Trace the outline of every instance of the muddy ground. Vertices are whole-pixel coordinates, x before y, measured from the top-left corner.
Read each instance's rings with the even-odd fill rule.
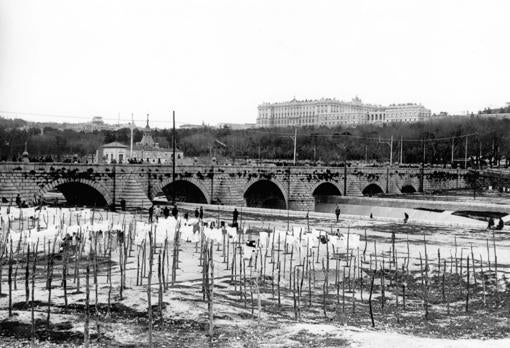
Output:
[[[337,229],[361,234],[361,252],[365,257],[359,256],[357,269],[349,268],[355,276],[337,270],[335,261],[331,259],[326,295],[324,289],[325,275],[320,262],[314,262],[313,268],[296,288],[287,267],[286,273],[280,268],[280,282],[269,257],[266,261],[265,272],[261,272],[260,263],[246,262],[244,276],[240,276],[237,269],[233,277],[231,259],[228,264],[221,245],[215,246],[214,313],[214,336],[209,336],[208,305],[204,298],[199,249],[195,243],[180,243],[180,263],[175,284],[163,292],[161,311],[158,305],[157,261],[163,250],[156,250],[151,292],[154,323],[152,337],[154,346],[163,347],[303,347],[395,346],[395,342],[418,346],[475,346],[486,344],[506,346],[510,343],[510,304],[508,276],[510,261],[510,241],[505,233],[493,236],[486,231],[464,230],[362,221],[341,221],[338,225],[330,221],[308,220],[293,220],[288,225],[304,228],[321,228],[329,231]],[[70,264],[66,308],[62,286],[62,259],[55,258],[48,321],[47,259],[41,254],[37,267],[35,302],[26,301],[23,257],[18,260],[15,287],[13,279],[10,317],[6,260],[2,259],[2,284],[0,302],[0,346],[12,347],[29,345],[34,335],[36,346],[83,346],[86,309],[85,275],[87,259],[79,261],[80,290],[74,280],[74,263]],[[90,277],[90,345],[101,347],[148,347],[148,322],[147,271],[141,285],[136,285],[141,249],[133,245],[127,262],[126,285],[121,298],[119,257],[115,252],[112,257],[111,291],[107,275],[110,262],[107,257],[98,259],[97,278],[97,302],[92,270]],[[243,220],[250,232],[243,240],[256,239],[257,231],[287,227],[287,220],[278,218],[244,213]],[[467,278],[459,276],[461,254],[465,264],[467,255],[477,255],[475,267],[467,290]],[[375,246],[378,250],[379,273],[375,273],[372,298],[374,326],[370,318],[368,301],[375,260]],[[425,257],[424,235],[430,266],[425,277],[418,256]],[[447,267],[445,273],[434,266],[438,250]],[[391,266],[393,238],[399,267]],[[498,268],[494,268],[493,241],[497,246]],[[33,307],[35,318],[35,336],[32,332],[31,313]],[[290,257],[282,248],[280,256],[290,263]],[[410,265],[407,272],[396,271],[404,264]],[[402,302],[403,283],[406,291],[405,309]],[[457,271],[451,262],[457,253]],[[216,214],[206,213],[206,217],[217,218]],[[388,263],[381,268],[384,257]],[[257,310],[259,295],[261,311]],[[320,261],[326,256],[322,250]],[[487,259],[492,261],[490,270]]]

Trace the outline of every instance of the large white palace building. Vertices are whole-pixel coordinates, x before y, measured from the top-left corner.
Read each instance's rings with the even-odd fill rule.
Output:
[[[384,106],[363,103],[357,96],[349,102],[341,101],[329,98],[316,100],[298,100],[294,99],[288,102],[264,103],[258,106],[257,127],[285,127],[308,126],[324,126],[331,127],[340,125],[345,126],[354,126],[364,124],[379,124],[397,122],[404,122],[408,123],[426,120],[431,117],[431,111],[419,104],[412,104],[412,103]]]

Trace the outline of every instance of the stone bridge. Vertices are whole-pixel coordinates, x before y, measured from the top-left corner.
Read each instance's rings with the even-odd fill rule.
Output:
[[[155,197],[164,195],[171,201],[174,195],[177,201],[183,201],[199,203],[209,203],[302,210],[314,210],[316,202],[329,196],[348,195],[353,196],[423,192],[437,190],[459,189],[467,187],[466,171],[456,169],[380,167],[277,167],[255,166],[176,166],[175,182],[172,178],[172,167],[168,165],[117,164],[11,163],[0,164],[0,196],[4,202],[14,200],[19,193],[21,199],[30,203],[55,191],[62,192],[69,204],[105,206],[119,206],[121,199],[125,200],[128,208],[147,208]]]

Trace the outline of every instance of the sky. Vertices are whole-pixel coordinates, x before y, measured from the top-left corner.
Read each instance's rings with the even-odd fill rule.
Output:
[[[101,115],[109,122],[130,120],[132,113],[137,124],[144,123],[146,113],[150,114],[151,124],[158,127],[171,127],[171,111],[176,110],[176,124],[255,123],[259,103],[326,97],[349,101],[356,96],[369,103],[387,105],[393,103],[417,102],[436,112],[444,111],[455,114],[502,106],[510,101],[510,54],[508,16],[510,12],[510,1],[432,0],[355,0],[351,1],[297,0],[209,0],[199,1],[139,0],[0,0],[0,115],[37,121],[84,122]]]

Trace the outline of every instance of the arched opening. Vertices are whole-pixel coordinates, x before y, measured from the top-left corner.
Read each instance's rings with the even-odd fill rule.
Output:
[[[252,184],[246,191],[244,195],[245,200],[248,207],[254,207],[276,209],[286,209],[286,203],[285,198],[282,192],[278,186],[274,182],[267,180],[261,180]]]
[[[84,183],[74,182],[67,182],[69,183],[64,183],[57,186],[52,190],[46,193],[42,198],[50,201],[47,203],[62,204],[70,206],[106,207],[107,201],[100,192],[93,187]]]
[[[401,188],[401,192],[404,194],[412,194],[416,192],[415,188],[411,185],[406,185]]]
[[[318,185],[314,190],[312,194],[315,200],[315,211],[322,212],[330,211],[334,210],[334,206],[339,203],[338,199],[341,195],[341,193],[337,186],[329,182],[325,182]]]
[[[162,190],[168,201],[171,202],[175,193],[175,200],[178,202],[199,203],[203,204],[207,204],[207,200],[204,194],[199,187],[192,183],[188,181],[182,180],[177,180],[176,182],[170,183],[162,188]]]
[[[384,193],[384,192],[381,187],[377,184],[373,184],[369,184],[369,185],[363,189],[362,194],[365,196],[369,196],[380,195]]]
[[[339,196],[341,196],[340,190],[333,184],[329,182],[324,182],[316,187],[312,194],[314,196],[316,204],[321,203],[336,203],[335,199]]]

